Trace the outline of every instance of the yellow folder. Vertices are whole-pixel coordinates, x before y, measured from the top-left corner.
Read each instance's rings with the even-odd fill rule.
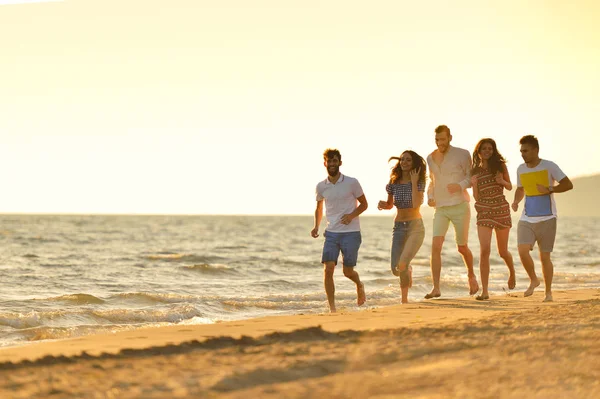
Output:
[[[542,170],[540,171],[532,172],[521,174],[521,183],[524,189],[527,196],[533,196],[544,195],[537,190],[537,184],[547,187],[549,187],[548,170]]]

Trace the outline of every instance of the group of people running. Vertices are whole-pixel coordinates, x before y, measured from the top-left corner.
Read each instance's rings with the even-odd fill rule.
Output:
[[[450,130],[445,124],[435,128],[436,149],[424,159],[414,151],[406,150],[398,157],[391,157],[388,161],[396,161],[386,187],[387,199],[378,202],[378,210],[396,209],[391,246],[391,272],[399,278],[402,303],[408,303],[408,291],[412,284],[412,268],[410,264],[424,241],[425,229],[420,210],[426,194],[428,206],[435,208],[430,262],[433,287],[424,299],[441,297],[440,281],[443,243],[450,223],[454,226],[457,248],[467,268],[470,296],[479,293],[479,285],[474,270],[472,253],[468,246],[468,237],[471,214],[467,188],[472,187],[477,215],[477,226],[480,249],[479,265],[482,289],[476,300],[489,300],[488,288],[492,234],[495,230],[498,251],[509,270],[508,289],[516,287],[515,269],[512,256],[508,248],[509,234],[512,224],[511,207],[505,197],[504,190],[513,190],[505,159],[498,150],[494,140],[486,137],[478,142],[471,157],[468,151],[451,145],[452,137]],[[524,163],[517,168],[517,186],[512,204],[512,210],[516,212],[521,201],[525,198],[525,204],[517,228],[518,254],[531,282],[523,296],[530,296],[540,284],[530,252],[537,242],[545,285],[545,301],[552,301],[553,265],[550,256],[555,242],[557,213],[553,194],[571,190],[574,185],[554,162],[539,158],[539,141],[534,135],[526,135],[520,139],[520,150]],[[324,266],[324,285],[331,313],[335,311],[335,286],[333,277],[338,258],[342,253],[344,275],[356,284],[358,306],[366,302],[365,288],[355,268],[362,239],[360,229],[359,215],[368,208],[367,200],[358,180],[340,173],[342,162],[341,153],[336,149],[326,149],[323,155],[328,176],[316,186],[316,207],[311,237],[318,237],[325,203],[327,224],[321,261]]]

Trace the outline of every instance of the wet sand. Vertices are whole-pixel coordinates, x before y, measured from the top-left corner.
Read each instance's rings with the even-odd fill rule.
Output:
[[[600,289],[555,292],[553,303],[542,303],[543,289],[526,299],[518,292],[481,302],[472,298],[431,300],[427,302],[329,314],[269,317],[209,325],[160,327],[0,349],[0,398],[7,398],[168,398],[175,397],[240,398],[444,398],[600,398]]]

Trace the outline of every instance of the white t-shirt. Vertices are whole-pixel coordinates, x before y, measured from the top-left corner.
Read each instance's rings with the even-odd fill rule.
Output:
[[[554,194],[541,194],[537,191],[536,184],[538,183],[546,187],[554,185],[567,176],[563,172],[553,161],[541,160],[537,166],[532,168],[528,167],[525,163],[520,165],[517,170],[517,187],[525,189],[525,203],[520,220],[532,223],[536,223],[552,219],[557,217],[557,212]]]
[[[341,174],[338,180],[334,185],[327,178],[323,181],[318,183],[316,187],[316,201],[324,200],[326,213],[327,225],[326,230],[330,232],[351,232],[360,231],[360,223],[358,217],[354,218],[350,223],[346,225],[341,223],[341,216],[352,213],[356,208],[358,203],[357,198],[364,194],[361,186],[357,179]]]

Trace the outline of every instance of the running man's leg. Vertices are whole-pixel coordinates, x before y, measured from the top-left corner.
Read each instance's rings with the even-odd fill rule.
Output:
[[[324,286],[327,297],[330,310],[331,314],[336,312],[335,301],[335,295],[334,272],[336,266],[334,262],[324,262]]]
[[[324,233],[325,241],[324,241],[322,257],[321,261],[324,266],[324,286],[328,301],[330,312],[335,313],[336,312],[335,299],[334,271],[336,266],[340,251],[340,238],[339,233],[333,233],[325,231]]]
[[[358,273],[354,269],[357,263],[358,255],[358,251],[362,242],[361,232],[349,232],[347,233],[341,233],[341,246],[340,244],[343,260],[343,271],[344,275],[356,284],[357,292],[357,305],[360,306],[364,304],[366,300],[366,296],[363,283],[361,281]]]
[[[441,254],[446,233],[449,226],[449,219],[445,214],[443,206],[435,209],[433,224],[433,233],[431,255],[430,262],[432,279],[433,281],[433,288],[431,292],[424,297],[428,299],[441,296],[440,283],[440,279],[442,263]]]
[[[451,207],[450,217],[455,230],[455,237],[458,251],[461,255],[468,272],[469,290],[469,294],[473,295],[478,292],[479,288],[474,271],[474,262],[472,253],[468,246],[468,237],[470,222],[470,204],[465,202]]]
[[[533,224],[525,221],[519,221],[517,230],[518,250],[521,262],[530,279],[530,285],[524,293],[525,297],[532,295],[536,287],[540,286],[540,282],[536,274],[533,260],[530,253],[536,240],[533,228]]]
[[[544,276],[545,288],[545,297],[544,302],[548,302],[553,300],[551,287],[553,279],[553,264],[551,260],[551,253],[552,253],[556,235],[557,225],[557,218],[538,223],[537,226],[538,246],[540,251],[540,258],[542,265],[542,271]]]
[[[545,286],[545,297],[544,302],[549,302],[553,301],[552,290],[551,288],[553,279],[553,264],[551,260],[551,252],[540,252],[540,258],[542,265],[542,270],[544,278]]]

